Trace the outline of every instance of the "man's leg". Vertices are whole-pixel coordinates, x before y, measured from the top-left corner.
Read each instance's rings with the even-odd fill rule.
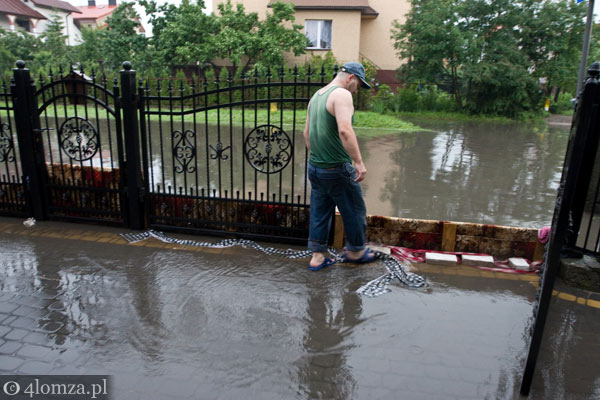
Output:
[[[346,238],[346,248],[348,258],[353,260],[361,258],[365,252],[366,236],[366,208],[360,183],[354,181],[353,168],[350,166],[349,172],[345,179],[340,184],[336,185],[336,190],[333,192],[334,200],[338,207],[343,221]]]
[[[314,167],[309,166],[309,177],[311,184],[310,215],[309,224],[309,234],[308,249],[312,251],[313,255],[309,265],[314,266],[318,266],[324,262],[327,254],[327,247],[331,222],[331,218],[335,205],[327,190],[327,182],[320,180]]]

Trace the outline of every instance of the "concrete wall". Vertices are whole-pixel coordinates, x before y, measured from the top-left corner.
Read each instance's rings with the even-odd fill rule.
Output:
[[[397,56],[391,38],[390,39],[392,23],[396,18],[402,24],[405,19],[405,15],[410,9],[410,3],[406,0],[397,1],[381,0],[369,0],[369,5],[380,14],[375,18],[364,18],[362,21],[360,47],[360,52],[363,56],[376,65],[378,69],[385,70],[395,70],[401,65],[401,61]]]
[[[375,243],[405,247],[416,250],[427,250],[476,253],[488,254],[501,259],[506,259],[510,257],[521,257],[537,261],[543,258],[544,246],[538,241],[536,229],[456,222],[428,220],[375,216],[367,216],[367,241]],[[340,214],[336,215],[334,247],[344,247],[344,232]]]
[[[332,52],[340,62],[356,61],[362,56],[376,65],[378,69],[391,72],[387,75],[393,76],[393,71],[401,65],[390,37],[391,33],[392,22],[396,19],[402,23],[405,19],[405,14],[410,10],[410,3],[406,0],[395,1],[383,0],[369,0],[369,5],[380,14],[375,18],[369,17],[363,18],[358,10],[331,11],[309,10],[297,10],[295,24],[305,25],[305,19],[332,19]],[[243,3],[247,12],[257,12],[261,19],[265,18],[268,7],[269,0],[232,0],[232,4]],[[297,57],[288,54],[285,59],[292,64],[303,64],[314,55],[325,55],[326,51],[320,50],[307,50],[307,54]],[[213,0],[213,10],[217,13],[217,6],[223,0]]]
[[[46,31],[48,26],[55,15],[59,16],[63,24],[63,33],[67,38],[67,44],[72,46],[81,43],[81,34],[74,22],[72,14],[62,11],[39,7],[34,7],[34,9],[43,15],[48,19],[39,21],[36,28],[36,32],[40,34]]]
[[[306,19],[317,20],[332,20],[332,51],[338,61],[342,63],[349,61],[355,61],[359,60],[360,46],[361,22],[361,16],[360,11],[307,11],[301,10],[296,12],[296,24],[305,26]],[[305,63],[310,59],[312,55],[319,55],[324,57],[328,50],[307,50],[306,54],[296,57],[291,54],[286,55],[286,60],[291,64],[296,64],[301,65]]]
[[[12,30],[11,29],[10,23],[8,19],[5,15],[0,15],[0,27],[8,31]]]

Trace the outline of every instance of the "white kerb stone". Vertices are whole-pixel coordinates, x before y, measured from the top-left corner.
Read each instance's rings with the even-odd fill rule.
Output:
[[[462,255],[462,264],[466,265],[475,266],[495,267],[494,260],[493,256],[468,255]]]
[[[525,259],[521,258],[509,258],[508,261],[510,267],[519,270],[526,271],[530,271],[531,267],[529,263]]]
[[[435,253],[426,253],[426,262],[430,264],[453,265],[457,264],[458,260],[456,255],[449,254]]]
[[[390,255],[391,255],[391,249],[388,247],[372,245],[367,246],[372,250],[374,251],[378,251],[385,254]]]

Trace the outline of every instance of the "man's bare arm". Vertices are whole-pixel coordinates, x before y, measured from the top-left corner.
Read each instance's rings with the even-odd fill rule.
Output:
[[[352,99],[352,95],[347,89],[336,89],[332,94],[332,106],[337,123],[340,138],[343,146],[354,162],[357,173],[355,181],[359,182],[363,180],[367,171],[362,159],[356,136],[352,126],[352,118],[354,111]]]
[[[308,150],[309,151],[310,151],[310,147],[309,130],[309,112],[310,102],[309,105],[307,108],[306,121],[303,134],[306,146]]]

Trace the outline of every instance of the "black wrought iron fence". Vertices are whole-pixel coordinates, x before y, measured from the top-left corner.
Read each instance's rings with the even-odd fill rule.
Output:
[[[90,71],[89,77],[84,71],[59,71],[46,77],[32,78],[23,62],[17,62],[9,93],[5,84],[0,95],[0,178],[0,212],[6,215],[33,216],[37,219],[81,220],[124,225],[138,229],[149,227],[171,230],[224,234],[290,241],[305,241],[308,233],[309,191],[306,174],[307,152],[302,135],[308,102],[315,91],[326,83],[337,71],[280,68],[273,72],[260,73],[256,70],[239,76],[219,74],[214,78],[205,77],[186,82],[139,81],[130,63],[125,63],[119,79],[109,82]]]
[[[600,63],[594,63],[588,71],[590,75],[585,85],[587,96],[582,98],[573,123],[572,134],[586,135],[586,140],[581,147],[575,150],[574,157],[579,157],[581,161],[580,173],[577,178],[573,203],[570,214],[571,218],[570,234],[567,240],[570,247],[582,252],[600,255],[600,109],[600,85],[597,80],[600,72]]]
[[[281,68],[273,74],[268,70],[264,75],[256,71],[236,77],[229,74],[223,79],[210,80],[205,78],[175,87],[171,84],[165,89],[159,82],[153,89],[148,83],[141,82],[139,96],[144,105],[140,109],[144,169],[146,173],[145,186],[148,198],[147,219],[150,226],[165,229],[176,227],[188,230],[234,232],[248,236],[263,236],[271,238],[305,240],[308,230],[308,204],[306,171],[307,155],[302,133],[306,106],[315,90],[325,84],[325,70],[316,75],[309,68],[303,76],[296,68],[292,70]]]
[[[0,88],[0,214],[7,215],[26,216],[28,211],[23,181],[17,137],[14,128],[14,112],[13,103],[10,90],[6,81],[2,81]]]

